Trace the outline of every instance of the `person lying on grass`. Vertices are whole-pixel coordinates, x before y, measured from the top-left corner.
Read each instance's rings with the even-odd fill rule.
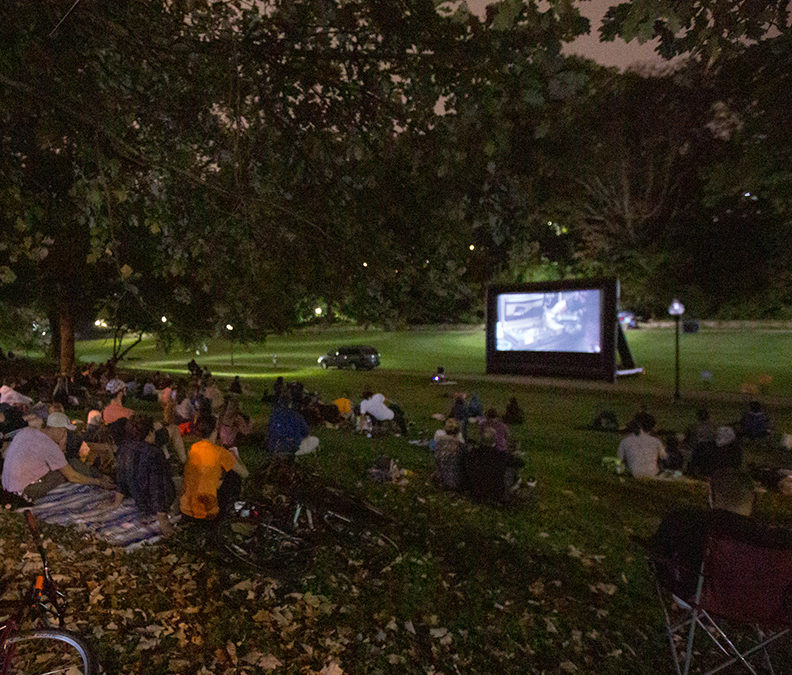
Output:
[[[155,435],[152,418],[147,415],[136,415],[125,423],[125,439],[119,444],[116,455],[116,492],[112,508],[118,508],[125,497],[132,497],[139,511],[146,515],[156,515],[163,536],[169,536],[174,531],[166,515],[175,497],[175,489],[170,474],[167,460],[162,450],[153,443]]]

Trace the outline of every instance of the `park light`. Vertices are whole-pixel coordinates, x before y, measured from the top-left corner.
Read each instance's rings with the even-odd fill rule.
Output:
[[[363,267],[368,267],[368,264],[365,260],[362,264]]]
[[[94,325],[99,328],[107,328],[108,326],[105,320],[101,319],[97,319],[96,321],[95,319]]]
[[[164,314],[161,318],[161,322],[164,324],[165,322],[166,324],[168,320],[166,316]]]
[[[469,246],[469,250],[472,251],[476,250],[475,249],[475,245],[474,244],[470,244]]]
[[[320,307],[316,307],[314,311],[315,315],[317,316],[321,316],[322,312],[322,308]]]
[[[675,319],[675,387],[674,400],[677,404],[680,400],[679,373],[679,354],[680,348],[679,344],[680,324],[680,320],[685,311],[684,305],[675,297],[668,308],[668,313]]]
[[[233,331],[234,329],[233,325],[229,323],[225,326],[228,331]]]

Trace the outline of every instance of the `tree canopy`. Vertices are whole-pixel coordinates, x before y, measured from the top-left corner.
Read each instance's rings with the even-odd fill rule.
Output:
[[[0,302],[46,314],[64,371],[72,367],[75,324],[99,316],[120,333],[150,331],[190,343],[231,323],[242,338],[285,329],[309,318],[318,304],[329,317],[388,324],[459,320],[481,316],[483,288],[494,279],[528,279],[551,275],[619,274],[627,302],[649,314],[665,303],[667,291],[684,283],[702,312],[784,313],[789,297],[784,249],[789,222],[789,104],[776,94],[789,84],[789,32],[774,37],[767,31],[788,25],[781,3],[755,3],[727,13],[721,3],[621,3],[607,14],[603,37],[660,37],[661,54],[691,53],[690,62],[667,74],[618,73],[561,53],[561,45],[589,29],[570,1],[500,0],[479,19],[459,3],[428,0],[242,1],[151,3],[129,0],[108,4],[9,0],[0,7],[0,137],[5,151],[0,158]],[[728,232],[743,267],[769,260],[762,283],[774,287],[773,302],[749,308],[755,285],[716,284],[717,270],[699,259]],[[737,222],[752,222],[772,233],[751,248],[736,235],[750,238]]]

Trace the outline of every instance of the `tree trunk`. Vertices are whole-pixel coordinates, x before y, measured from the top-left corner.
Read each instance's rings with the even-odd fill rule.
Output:
[[[76,366],[75,345],[74,322],[70,310],[66,308],[61,308],[59,313],[60,339],[60,372],[66,374],[71,374]]]
[[[48,312],[48,316],[50,337],[49,358],[54,362],[59,362],[60,358],[60,351],[61,347],[60,340],[60,318],[57,310],[50,309]]]

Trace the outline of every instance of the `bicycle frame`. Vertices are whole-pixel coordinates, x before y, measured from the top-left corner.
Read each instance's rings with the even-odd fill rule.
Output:
[[[9,640],[19,633],[21,626],[27,615],[36,615],[41,624],[48,626],[52,618],[57,617],[58,628],[64,628],[65,620],[65,613],[61,601],[65,597],[58,589],[50,573],[46,554],[36,522],[35,518],[30,511],[26,511],[26,520],[41,560],[43,568],[41,573],[36,576],[27,595],[19,601],[4,604],[14,606],[15,610],[5,622],[0,625],[0,671],[0,675],[6,675],[10,659],[13,655],[14,645],[8,647]]]

